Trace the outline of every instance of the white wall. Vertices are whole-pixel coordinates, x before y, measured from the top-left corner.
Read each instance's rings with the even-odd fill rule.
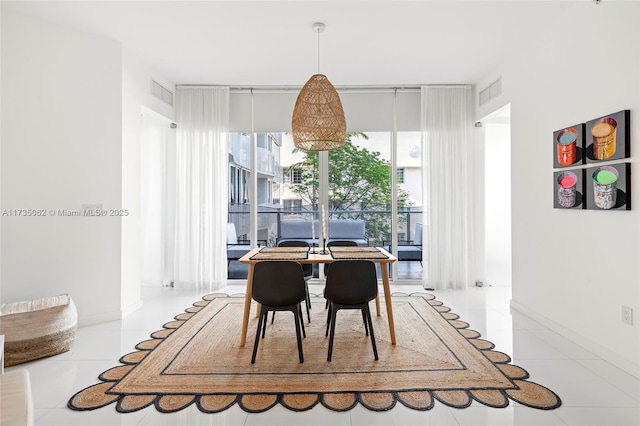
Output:
[[[638,265],[640,257],[639,159],[640,98],[640,2],[581,2],[557,18],[556,25],[545,29],[476,86],[480,90],[502,75],[502,95],[478,109],[478,117],[482,117],[504,105],[511,103],[512,139],[512,161],[513,307],[530,315],[636,376],[640,376],[640,302],[640,275]],[[552,174],[553,170],[552,131],[625,109],[631,109],[631,150],[633,211],[563,210],[553,208]],[[636,323],[632,327],[621,323],[621,307],[624,303],[634,309]],[[605,254],[596,247],[612,247],[610,254]]]
[[[120,209],[122,193],[121,143],[122,135],[122,54],[120,43],[32,19],[5,10],[2,14],[2,146],[1,184],[2,209],[45,209],[47,217],[2,217],[1,302],[24,300],[68,292],[77,304],[80,324],[97,322],[120,317],[121,287],[121,220],[117,217],[59,217],[58,209],[78,210],[85,204],[101,204],[108,209]]]
[[[30,299],[65,292],[70,294],[78,307],[80,326],[121,318],[140,306],[140,251],[140,106],[145,106],[173,120],[175,109],[150,95],[151,77],[174,92],[176,86],[158,75],[118,42],[66,28],[12,12],[3,11],[2,18],[2,193],[2,209],[33,208],[78,210],[84,204],[102,204],[105,209],[126,209],[126,217],[62,217],[26,218],[2,217],[2,246],[0,299],[4,302]]]

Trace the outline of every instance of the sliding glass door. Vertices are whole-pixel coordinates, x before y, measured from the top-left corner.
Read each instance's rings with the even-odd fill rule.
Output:
[[[423,270],[422,258],[423,254],[422,238],[423,220],[422,175],[422,153],[420,132],[397,132],[396,170],[398,194],[397,211],[397,218],[394,224],[396,231],[397,239],[396,243],[392,248],[399,260],[394,278],[399,279],[421,279]]]
[[[252,203],[250,187],[253,181],[251,174],[256,173],[256,239],[261,246],[276,246],[282,221],[319,219],[322,195],[320,188],[327,188],[326,214],[329,220],[364,220],[368,245],[383,247],[398,254],[405,252],[404,247],[408,245],[417,246],[421,245],[422,202],[419,133],[398,133],[397,140],[396,166],[392,162],[393,132],[367,132],[349,133],[344,149],[328,151],[328,174],[320,173],[318,152],[297,150],[289,133],[256,133],[257,154],[256,171],[251,170],[250,156],[252,139],[249,133],[232,133],[229,137],[229,221],[235,228],[237,239],[248,243],[252,232],[250,219]],[[392,277],[397,280],[420,279],[422,275],[422,265],[418,256],[407,258],[400,256],[400,260],[392,269]],[[229,262],[229,278],[245,278],[246,268],[234,260]],[[318,242],[321,229],[308,229],[309,238],[313,232]],[[392,170],[396,170],[395,189],[392,185]],[[394,231],[397,239],[394,243]]]
[[[398,255],[399,261],[391,268],[391,278],[397,280],[422,280],[421,236],[422,210],[420,116],[420,91],[415,89],[339,89],[349,130],[348,138],[343,149],[320,152],[309,152],[295,149],[290,132],[291,113],[297,94],[295,90],[265,88],[261,90],[247,89],[231,90],[230,102],[229,173],[229,222],[235,224],[239,238],[263,245],[276,246],[283,221],[319,219],[321,206],[325,206],[328,220],[341,219],[356,219],[364,221],[369,245],[384,247]],[[317,240],[321,230],[308,228],[309,239],[313,230]],[[229,277],[235,267],[231,261]]]

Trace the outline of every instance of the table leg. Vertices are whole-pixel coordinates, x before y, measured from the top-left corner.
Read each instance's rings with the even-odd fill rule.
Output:
[[[248,323],[252,298],[252,282],[253,278],[254,264],[250,263],[248,268],[247,285],[246,284],[245,297],[244,310],[242,327],[241,336],[240,346],[243,347],[245,346],[247,333]]]
[[[380,316],[380,301],[379,292],[376,296],[375,300],[376,312],[376,316]],[[384,264],[380,264],[380,267],[383,268],[384,266]]]
[[[381,272],[385,297],[385,301],[388,319],[388,323],[389,327],[391,343],[394,345],[396,344],[395,331],[394,321],[393,317],[391,296],[390,291],[390,285],[388,272],[388,268],[382,266]]]

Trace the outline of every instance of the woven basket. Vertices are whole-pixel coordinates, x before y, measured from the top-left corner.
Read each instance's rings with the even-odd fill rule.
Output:
[[[308,80],[299,93],[294,110],[292,120],[292,133],[295,146],[304,150],[315,151],[329,150],[342,148],[346,139],[346,122],[343,108],[338,93],[325,75],[315,74]]]
[[[5,366],[7,367],[58,354],[69,350],[71,344],[75,338],[77,327],[77,312],[74,302],[68,294],[61,295],[28,301],[17,302],[0,306],[0,334],[5,334]]]

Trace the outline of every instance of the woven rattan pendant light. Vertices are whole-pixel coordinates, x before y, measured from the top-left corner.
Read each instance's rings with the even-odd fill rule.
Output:
[[[346,122],[340,98],[336,90],[325,75],[319,73],[319,33],[324,31],[324,23],[313,23],[312,29],[318,33],[318,74],[313,75],[302,88],[299,94],[294,108],[292,120],[292,131],[294,144],[298,148],[310,151],[322,151],[342,148],[346,138]]]

